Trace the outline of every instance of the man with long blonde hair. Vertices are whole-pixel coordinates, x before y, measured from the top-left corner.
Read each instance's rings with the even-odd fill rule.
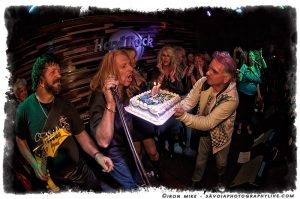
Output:
[[[132,80],[133,69],[130,63],[130,59],[124,50],[114,50],[105,54],[97,72],[90,84],[92,92],[89,103],[90,119],[90,124],[91,132],[99,146],[104,149],[105,154],[112,159],[114,166],[114,170],[110,172],[110,175],[120,184],[122,189],[128,190],[137,189],[140,179],[128,144],[126,138],[119,114],[116,110],[116,104],[111,89],[116,87],[121,104],[125,107],[129,102],[129,97],[126,92],[126,88],[130,87]],[[124,111],[124,117],[130,133],[133,132],[132,119],[130,114]]]

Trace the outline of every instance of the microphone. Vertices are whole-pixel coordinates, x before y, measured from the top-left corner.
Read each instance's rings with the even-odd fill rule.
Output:
[[[113,95],[117,94],[117,90],[116,85],[115,87],[111,87],[110,90],[112,91]]]

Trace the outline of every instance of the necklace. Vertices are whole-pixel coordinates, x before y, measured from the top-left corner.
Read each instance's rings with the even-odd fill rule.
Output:
[[[48,116],[45,111],[41,104],[37,95],[35,94],[40,107],[46,118],[48,119]],[[53,103],[54,99],[53,100],[51,103]]]
[[[47,119],[48,119],[48,115],[45,113],[44,109],[38,99],[38,102],[42,111]]]

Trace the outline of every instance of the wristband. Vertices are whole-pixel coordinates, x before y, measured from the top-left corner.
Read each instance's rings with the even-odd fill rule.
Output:
[[[94,159],[97,160],[96,158],[99,153],[102,157],[103,156],[98,150],[95,154],[94,152]]]

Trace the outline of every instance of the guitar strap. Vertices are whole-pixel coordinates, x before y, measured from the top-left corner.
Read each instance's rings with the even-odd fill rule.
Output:
[[[48,115],[48,117],[45,122],[44,126],[41,132],[45,132],[51,129],[55,128],[55,126],[58,126],[59,122],[59,115],[60,115],[62,110],[59,104],[61,100],[59,98],[55,98],[52,105]],[[34,150],[38,156],[41,156],[40,152],[37,152],[40,150],[35,150],[41,146],[40,144],[40,146],[34,149]],[[39,143],[42,144],[44,143]]]
[[[48,130],[53,128],[59,124],[59,117],[61,113],[62,109],[62,107],[60,105],[61,99],[57,98],[55,98],[48,115],[48,117],[45,124],[43,129],[42,132],[44,132],[48,131]]]

